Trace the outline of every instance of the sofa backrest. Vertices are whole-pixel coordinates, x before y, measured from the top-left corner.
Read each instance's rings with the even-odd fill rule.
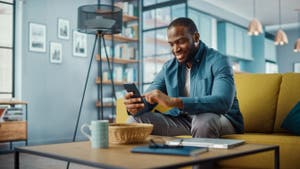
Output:
[[[235,80],[237,95],[239,102],[240,109],[242,113],[244,118],[245,132],[253,132],[270,133],[273,131],[273,127],[275,122],[275,116],[278,97],[281,80],[281,74],[254,74],[242,73],[240,74],[235,74]]]
[[[278,101],[274,129],[275,132],[280,132],[284,131],[284,130],[280,128],[282,122],[286,116],[290,111],[300,100],[300,73],[284,73],[286,74],[282,74],[282,80],[280,88],[279,96]]]

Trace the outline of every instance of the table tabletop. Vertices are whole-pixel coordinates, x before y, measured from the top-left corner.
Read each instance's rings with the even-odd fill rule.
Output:
[[[131,153],[130,151],[133,147],[142,145],[144,144],[122,145],[118,145],[110,144],[108,149],[92,149],[89,141],[84,141],[82,142],[77,142],[45,145],[21,147],[16,148],[17,152],[33,154],[46,157],[62,160],[83,164],[96,167],[111,168],[161,168],[180,167],[195,164],[200,162],[204,162],[212,160],[218,160],[241,156],[266,151],[278,151],[278,146],[274,145],[245,144],[229,149],[209,149],[209,151],[195,156],[187,156],[165,155],[151,154]]]

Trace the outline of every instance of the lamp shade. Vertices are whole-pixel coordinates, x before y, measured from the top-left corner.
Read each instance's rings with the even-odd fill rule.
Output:
[[[83,33],[94,34],[100,32],[103,34],[112,34],[121,33],[122,29],[122,9],[118,7],[108,5],[104,5],[96,4],[94,5],[85,5],[78,8],[78,31]]]
[[[299,37],[295,43],[294,48],[294,52],[300,52],[300,39]]]
[[[258,20],[254,18],[250,23],[248,27],[248,35],[254,35],[256,36],[262,33],[263,32],[262,25],[259,20]]]
[[[275,45],[284,45],[288,43],[288,39],[286,33],[281,29],[279,29],[276,34],[275,39]]]

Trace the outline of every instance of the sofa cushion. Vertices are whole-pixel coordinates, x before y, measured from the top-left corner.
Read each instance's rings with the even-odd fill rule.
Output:
[[[300,101],[300,91],[299,87],[300,81],[300,73],[284,73],[282,77],[282,82],[280,87],[280,91],[278,101],[276,116],[275,120],[274,131],[277,132],[281,132],[285,130],[280,127],[283,121],[283,120],[294,106],[296,105],[296,103]]]
[[[242,113],[244,118],[245,132],[258,132],[269,133],[273,131],[273,128],[275,116],[277,102],[281,80],[281,74],[246,74],[235,74],[235,80],[237,92],[237,96],[239,101],[240,109]]]
[[[300,102],[298,102],[295,106],[288,114],[284,120],[281,126],[282,128],[286,129],[290,132],[297,135],[300,135]]]
[[[293,169],[300,168],[300,161],[299,163],[300,155],[300,147],[299,145],[300,141],[300,137],[295,135],[280,133],[282,134],[270,134],[250,133],[245,134],[237,134],[224,136],[224,138],[237,139],[242,139],[246,141],[246,143],[262,144],[266,144],[279,145],[280,147],[280,168],[285,169]],[[231,160],[225,160],[220,163],[223,168],[229,168],[233,167],[238,168],[274,168],[273,163],[274,165],[274,151],[264,153],[260,153],[243,157],[236,158]]]

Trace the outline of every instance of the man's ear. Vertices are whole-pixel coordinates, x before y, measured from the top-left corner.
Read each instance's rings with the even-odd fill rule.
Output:
[[[197,46],[200,40],[200,34],[197,32],[195,32],[193,36],[193,38],[195,46]]]

